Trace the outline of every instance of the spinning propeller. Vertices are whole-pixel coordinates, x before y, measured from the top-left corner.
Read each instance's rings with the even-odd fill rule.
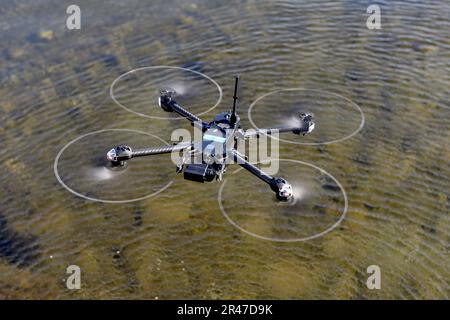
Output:
[[[166,66],[153,66],[134,69],[123,74],[114,80],[110,88],[110,93],[111,97],[119,106],[128,111],[140,116],[153,119],[180,119],[180,116],[172,113],[166,113],[158,107],[158,101],[162,91],[176,97],[178,103],[189,106],[189,110],[199,116],[214,109],[220,102],[222,98],[222,89],[213,79],[202,73],[186,68]]]
[[[141,200],[153,196],[166,189],[172,182],[175,176],[172,163],[163,156],[155,156],[151,162],[141,157],[129,162],[115,163],[108,157],[121,156],[121,152],[127,152],[126,148],[121,148],[107,151],[119,141],[123,142],[119,146],[132,145],[136,147],[150,145],[165,145],[164,140],[145,132],[129,129],[106,129],[88,133],[69,142],[60,152],[55,161],[55,174],[62,185],[71,192],[86,199],[102,202],[121,203]]]
[[[294,136],[285,135],[278,138],[281,141],[294,144],[305,145],[322,145],[340,142],[350,138],[358,132],[364,126],[364,115],[359,106],[347,98],[337,94],[320,90],[296,88],[282,89],[271,92],[259,97],[249,106],[248,117],[251,124],[255,129],[264,128],[269,126],[282,127],[297,126],[299,121],[303,121],[311,117],[314,121],[314,134],[308,135],[301,139]]]
[[[332,175],[320,168],[309,163],[296,160],[284,159],[279,159],[279,170],[277,174],[288,179],[294,196],[289,201],[278,201],[272,197],[261,196],[266,192],[263,184],[255,184],[250,177],[245,177],[246,173],[239,169],[229,172],[222,185],[219,192],[219,206],[226,219],[234,226],[243,232],[260,239],[281,242],[294,242],[310,240],[333,230],[344,219],[347,209],[347,197],[345,191],[338,181]],[[267,165],[262,169],[268,170]]]

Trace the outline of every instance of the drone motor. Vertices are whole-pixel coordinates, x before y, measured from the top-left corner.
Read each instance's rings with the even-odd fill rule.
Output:
[[[304,135],[307,133],[311,133],[314,129],[315,128],[314,115],[310,113],[302,113],[299,115],[300,123],[300,128],[293,130],[293,134],[298,134],[302,133]]]
[[[106,156],[107,158],[111,163],[112,167],[122,167],[126,165],[126,161],[132,158],[132,149],[128,146],[124,145],[120,145],[108,151],[108,152]]]
[[[271,183],[271,188],[276,194],[277,199],[281,201],[288,201],[293,198],[293,189],[292,187],[285,179],[281,178],[274,178],[272,185]]]
[[[158,100],[159,107],[161,107],[164,111],[169,112],[173,112],[173,108],[171,106],[170,101],[171,103],[173,97],[176,95],[176,91],[174,89],[170,88],[164,88],[160,90],[160,96]]]

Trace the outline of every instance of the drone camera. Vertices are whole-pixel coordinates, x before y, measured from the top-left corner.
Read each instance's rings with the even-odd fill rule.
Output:
[[[211,182],[215,177],[215,171],[212,167],[211,165],[205,164],[190,164],[185,166],[184,173],[184,179],[199,182]]]

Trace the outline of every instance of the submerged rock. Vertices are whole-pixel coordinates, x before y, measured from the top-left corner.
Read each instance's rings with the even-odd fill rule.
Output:
[[[182,67],[188,69],[196,71],[202,73],[204,72],[204,63],[202,62],[196,61],[192,61],[194,62],[189,62],[182,65]]]
[[[411,45],[411,47],[414,51],[422,53],[426,55],[433,54],[438,51],[438,47],[437,46],[428,44],[413,42]]]
[[[0,214],[0,259],[5,259],[8,263],[22,267],[29,266],[33,264],[38,256],[37,251],[37,238],[30,235],[19,234],[10,228],[5,217]]]
[[[41,30],[39,34],[40,38],[43,39],[47,40],[49,41],[53,39],[54,35],[53,31],[51,30]]]
[[[26,52],[25,49],[15,47],[17,48],[8,48],[3,50],[1,54],[1,56],[5,59],[9,61],[14,60],[20,59],[20,58],[24,57]]]
[[[119,65],[119,60],[116,55],[110,54],[105,54],[98,57],[99,62],[100,61],[103,62],[106,67],[114,67]]]
[[[34,32],[28,35],[26,38],[27,41],[34,44],[40,43],[44,43],[49,41],[53,39],[54,38],[54,34],[52,30],[42,30],[39,32]]]

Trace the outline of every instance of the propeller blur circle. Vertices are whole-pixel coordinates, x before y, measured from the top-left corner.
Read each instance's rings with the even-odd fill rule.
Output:
[[[130,160],[126,167],[116,168],[111,167],[110,163],[106,158],[106,152],[116,145],[125,144],[138,148],[163,145],[169,145],[166,141],[155,135],[142,131],[131,129],[105,129],[87,133],[76,138],[67,143],[58,153],[54,162],[54,174],[60,184],[71,193],[86,200],[107,203],[126,203],[139,201],[153,197],[164,191],[173,183],[175,170],[171,167],[172,161],[165,155],[154,156],[150,158],[138,158]]]
[[[354,136],[364,127],[365,121],[364,113],[360,106],[348,98],[336,93],[331,92],[324,90],[300,88],[287,88],[275,90],[259,97],[250,104],[248,111],[248,118],[252,126],[256,129],[279,127],[292,127],[299,123],[298,115],[302,113],[314,114],[315,129],[310,133],[304,136],[284,134],[278,137],[270,136],[273,138],[288,143],[300,145],[326,145],[344,141]]]
[[[130,70],[116,78],[112,83],[110,87],[110,95],[113,101],[119,106],[127,111],[143,117],[154,119],[166,119],[173,120],[183,118],[177,114],[164,112],[158,105],[158,101],[161,89],[169,89],[175,91],[175,100],[191,112],[199,116],[209,112],[216,108],[220,104],[223,95],[222,88],[215,80],[203,73],[187,68],[172,66],[147,66]]]
[[[255,177],[241,168],[229,173],[229,177],[225,178],[219,190],[218,197],[219,206],[223,215],[230,224],[242,232],[258,239],[276,242],[302,242],[321,237],[336,229],[345,218],[348,208],[348,199],[346,191],[340,182],[331,174],[318,166],[304,161],[288,159],[272,159],[279,162],[280,173],[276,175],[286,178],[293,188],[294,194],[292,201],[282,202],[278,201],[268,185],[259,181],[254,181]]]

